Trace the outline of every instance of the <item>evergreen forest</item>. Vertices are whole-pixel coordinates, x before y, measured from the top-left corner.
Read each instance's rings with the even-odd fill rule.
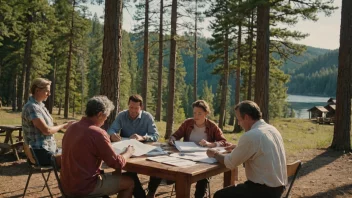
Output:
[[[209,118],[220,122],[220,126],[226,124],[234,125],[234,117],[233,106],[240,101],[246,99],[255,100],[255,91],[259,85],[260,75],[256,73],[261,60],[267,60],[268,70],[268,93],[268,117],[291,117],[291,112],[286,100],[288,94],[335,96],[336,92],[337,64],[338,50],[333,51],[295,44],[295,40],[305,38],[308,34],[281,27],[275,24],[296,24],[300,18],[317,21],[316,14],[321,12],[328,15],[335,10],[330,1],[281,0],[270,3],[270,16],[268,20],[270,24],[270,43],[266,43],[268,54],[266,59],[259,58],[261,47],[258,43],[263,32],[259,27],[262,2],[254,0],[246,1],[239,0],[185,1],[155,0],[151,1],[123,2],[125,8],[134,6],[137,10],[134,16],[136,24],[131,32],[121,31],[121,45],[118,50],[121,54],[116,78],[119,84],[117,89],[118,101],[117,112],[127,108],[128,96],[139,92],[145,100],[145,109],[155,116],[157,120],[167,120],[169,102],[173,105],[172,119],[176,122],[182,122],[185,118],[192,117],[191,103],[198,99],[204,99],[211,105],[212,113]],[[2,105],[11,106],[14,111],[20,111],[28,98],[30,81],[38,76],[52,80],[52,94],[46,104],[51,112],[54,107],[59,109],[59,114],[66,116],[84,112],[84,106],[88,98],[98,94],[104,94],[102,82],[107,74],[104,70],[104,37],[107,38],[106,29],[96,13],[90,13],[86,4],[99,4],[107,8],[112,1],[94,0],[90,1],[80,0],[0,0],[0,94]],[[210,38],[199,37],[204,28],[208,28],[213,32]],[[211,18],[209,27],[201,27],[205,18]],[[122,16],[122,12],[127,10],[121,8],[115,17]],[[106,10],[105,23],[111,13]],[[176,25],[173,20],[173,15],[178,19]],[[171,95],[170,86],[175,88]],[[176,48],[173,42],[178,43]]]

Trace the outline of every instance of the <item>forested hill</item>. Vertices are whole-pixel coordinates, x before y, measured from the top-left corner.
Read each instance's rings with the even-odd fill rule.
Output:
[[[334,96],[336,92],[337,58],[337,50],[331,50],[307,46],[307,50],[300,56],[295,56],[291,58],[293,61],[288,60],[281,68],[287,74],[291,75],[291,80],[287,85],[289,94],[309,95],[330,96]],[[203,86],[206,80],[207,85],[212,87],[212,92],[215,94],[219,81],[220,76],[212,74],[213,70],[217,64],[213,63],[207,63],[206,58],[207,60],[208,55],[212,53],[207,42],[206,38],[198,38],[198,44],[199,52],[198,59],[198,90],[200,95],[202,94]],[[193,85],[194,71],[194,63],[193,52],[189,51],[189,49],[181,48],[180,52],[186,72],[185,78],[185,83],[188,85]],[[138,50],[137,57],[140,66],[143,65],[143,55],[142,50]],[[131,34],[131,40],[138,42],[137,46],[142,46],[142,40],[136,41],[135,35]],[[164,66],[168,65],[169,57],[164,57]],[[168,54],[168,45],[165,48],[165,54]],[[234,81],[231,77],[229,81]],[[230,82],[230,86],[234,83]]]
[[[338,50],[334,50],[319,56],[310,61],[295,69],[290,73],[291,79],[287,86],[288,86],[288,93],[291,94],[307,95],[324,96],[336,96],[336,88],[338,65]]]
[[[312,46],[307,46],[307,50],[300,56],[294,56],[283,65],[282,69],[285,73],[290,74],[294,72],[294,70],[295,70],[300,67],[304,64],[313,59],[319,56],[331,51],[331,50],[319,48],[311,47]]]

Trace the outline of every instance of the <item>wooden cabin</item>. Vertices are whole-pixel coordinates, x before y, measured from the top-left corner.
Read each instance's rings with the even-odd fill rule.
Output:
[[[319,117],[326,117],[326,115],[328,112],[328,110],[322,106],[314,106],[316,107],[312,107],[311,109],[308,109],[309,115],[309,119],[317,119]]]
[[[327,118],[335,117],[336,105],[334,104],[328,104],[330,105],[326,105],[324,108],[328,110],[328,113],[326,115]]]
[[[331,98],[326,102],[330,105],[331,104],[332,105],[336,105],[336,100],[337,99]]]

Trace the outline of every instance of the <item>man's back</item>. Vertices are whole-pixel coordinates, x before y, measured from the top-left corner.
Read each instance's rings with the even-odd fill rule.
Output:
[[[248,179],[256,183],[264,184],[272,187],[283,186],[287,183],[286,162],[285,151],[281,135],[277,129],[271,125],[267,124],[263,120],[259,120],[259,121],[255,123],[250,131],[246,132],[243,136],[244,139],[249,139],[245,141],[252,141],[251,145],[253,148],[249,149],[254,153],[245,163],[246,174]]]
[[[62,164],[61,177],[64,190],[70,195],[87,195],[94,190],[97,181],[97,177],[100,173],[100,167],[103,159],[109,166],[116,169],[122,167],[125,163],[124,158],[115,154],[111,147],[111,144],[105,131],[96,126],[87,118],[82,118],[82,120],[72,125],[65,133],[62,143]]]

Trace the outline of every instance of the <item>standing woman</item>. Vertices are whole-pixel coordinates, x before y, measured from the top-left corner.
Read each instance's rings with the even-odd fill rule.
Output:
[[[174,145],[174,141],[182,139],[186,142],[194,142],[202,146],[210,148],[221,146],[229,146],[232,144],[227,142],[221,130],[217,125],[217,124],[207,118],[210,112],[210,108],[207,102],[203,100],[197,100],[192,104],[193,112],[193,118],[189,118],[184,121],[175,133],[170,137],[169,142],[170,145]],[[199,180],[196,184],[195,198],[203,198],[206,192],[207,185],[209,181],[207,177],[207,179]],[[150,198],[155,197],[155,193],[162,179],[153,178],[149,184],[148,187],[149,192],[147,197]]]
[[[29,97],[28,101],[24,106],[22,112],[22,126],[24,134],[24,138],[25,144],[30,145],[33,149],[34,153],[36,156],[40,165],[51,165],[51,156],[57,152],[57,147],[56,142],[54,136],[59,130],[68,128],[72,123],[73,121],[64,124],[53,126],[53,119],[43,103],[50,95],[50,89],[51,81],[43,78],[35,78],[32,83],[30,90],[32,95]]]

